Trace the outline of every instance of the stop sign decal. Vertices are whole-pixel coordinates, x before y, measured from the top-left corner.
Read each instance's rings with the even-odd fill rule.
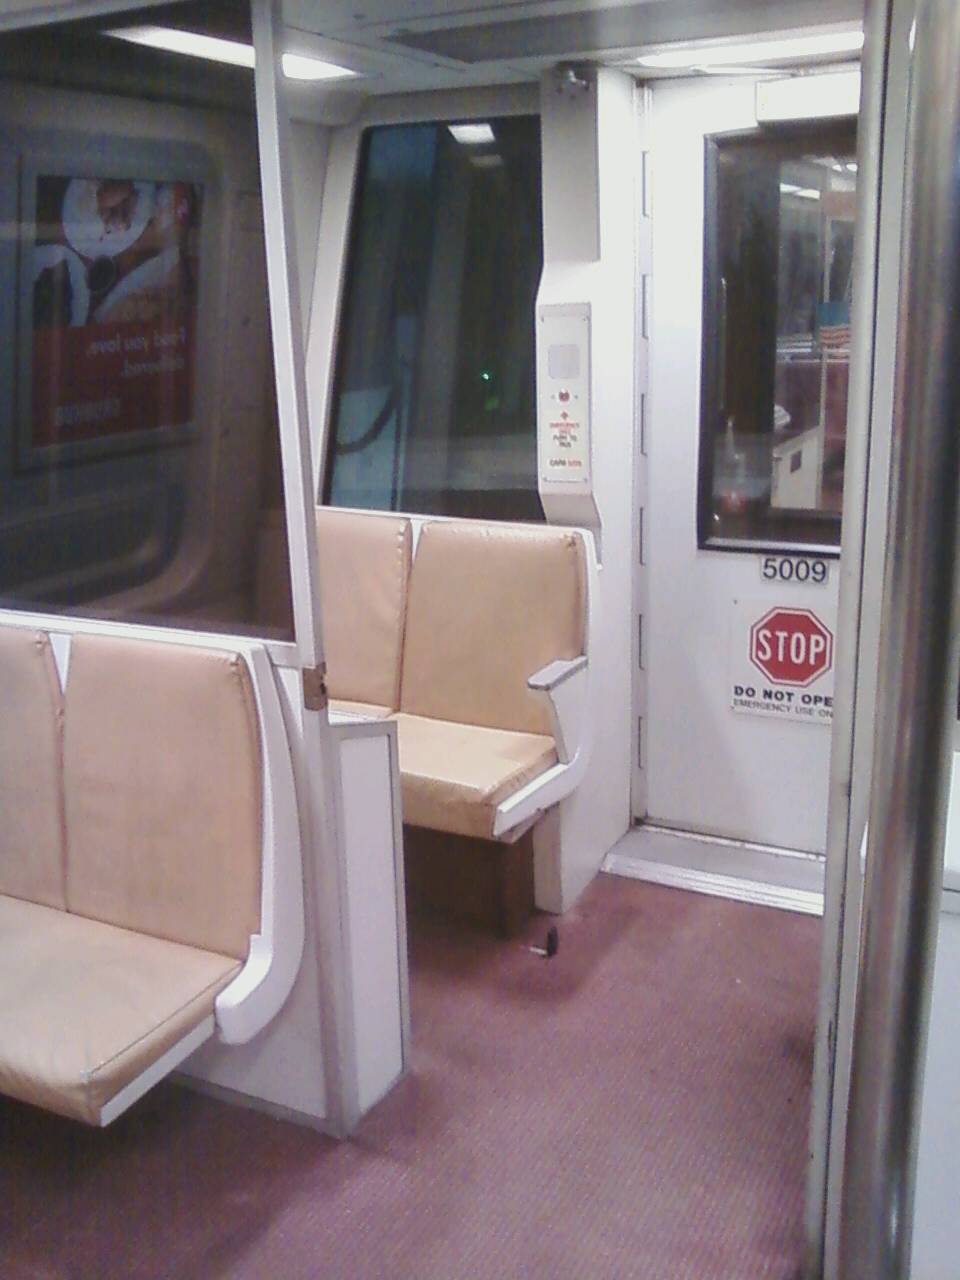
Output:
[[[749,654],[751,662],[774,684],[801,687],[808,686],[831,669],[833,658],[833,634],[811,610],[799,608],[776,607],[771,609],[750,627]]]

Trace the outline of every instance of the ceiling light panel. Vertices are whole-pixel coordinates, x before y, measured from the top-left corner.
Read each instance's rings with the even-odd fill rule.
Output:
[[[841,32],[825,32],[743,42],[669,48],[638,57],[636,61],[640,66],[662,70],[730,66],[755,66],[791,60],[830,56],[850,56],[861,52],[864,37],[862,30],[849,30]]]
[[[254,68],[255,54],[252,46],[245,43],[173,28],[145,25],[104,31],[105,35],[141,46],[241,67]]]
[[[251,69],[255,66],[255,53],[253,45],[174,28],[145,25],[104,31],[105,35],[144,47]],[[284,75],[290,79],[313,82],[353,77],[356,73],[339,65],[299,54],[287,52],[281,58]]]

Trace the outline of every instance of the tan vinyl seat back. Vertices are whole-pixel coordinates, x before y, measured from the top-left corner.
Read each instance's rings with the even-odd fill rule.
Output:
[[[236,653],[86,634],[72,639],[65,703],[64,758],[65,813],[68,836],[67,907],[72,912],[124,928],[241,959],[247,957],[250,935],[259,932],[262,846],[262,764],[256,704],[247,664]]]
[[[65,905],[61,746],[62,702],[59,679],[48,636],[26,628],[2,627],[0,631],[0,894],[62,909]]]
[[[540,697],[527,689],[527,678],[553,660],[574,658],[584,652],[585,612],[585,564],[582,537],[568,530],[457,522],[429,522],[421,531],[412,573],[404,651],[401,710],[409,714],[479,726],[552,736],[550,716]]]
[[[399,706],[400,673],[412,540],[410,521],[391,515],[360,513],[325,507],[317,509],[318,550],[325,653],[329,694],[332,698],[350,702],[372,704],[394,710]]]

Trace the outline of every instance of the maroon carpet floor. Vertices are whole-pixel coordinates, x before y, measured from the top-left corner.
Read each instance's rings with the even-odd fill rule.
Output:
[[[798,1276],[817,963],[817,920],[602,876],[560,927],[560,954],[548,962],[513,944],[418,924],[413,956],[414,1072],[368,1117],[353,1140],[341,1145],[302,1128],[218,1103],[169,1084],[157,1090],[107,1131],[93,1131],[0,1099],[0,1276],[5,1280],[212,1280],[219,1277],[350,1280],[760,1280]]]

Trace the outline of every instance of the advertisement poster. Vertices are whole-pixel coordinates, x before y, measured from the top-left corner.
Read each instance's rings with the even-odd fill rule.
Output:
[[[36,238],[26,257],[32,294],[31,408],[29,450],[125,437],[191,423],[202,189],[193,183],[38,176],[36,180]]]
[[[818,600],[815,608],[780,605],[769,599],[735,601],[730,639],[729,692],[731,709],[738,713],[770,717],[795,722],[829,726],[832,722],[835,658],[836,608],[828,601]]]

